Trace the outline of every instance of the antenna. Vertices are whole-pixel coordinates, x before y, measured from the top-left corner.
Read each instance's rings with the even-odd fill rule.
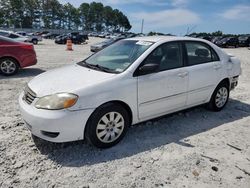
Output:
[[[194,25],[193,28],[192,26],[190,30],[188,26],[187,30],[186,35],[189,35],[197,26],[198,25]]]
[[[141,33],[143,33],[144,25],[144,19],[142,19],[141,29]]]

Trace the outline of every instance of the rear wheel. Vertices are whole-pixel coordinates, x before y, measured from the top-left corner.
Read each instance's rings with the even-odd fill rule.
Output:
[[[93,145],[99,148],[106,148],[111,147],[115,145],[125,136],[129,122],[129,117],[128,113],[122,106],[118,104],[108,103],[98,108],[91,116],[87,124],[86,129],[85,135],[88,141]]]
[[[36,39],[32,39],[32,43],[35,45],[39,44],[38,43],[38,40]]]
[[[4,59],[0,59],[0,73],[1,73],[6,76],[9,76],[13,75],[18,72],[19,66],[17,62],[15,62],[17,61],[11,58],[2,58]]]
[[[219,84],[216,88],[212,96],[208,105],[209,109],[213,110],[214,111],[219,111],[223,109],[227,103],[228,102],[229,94],[229,87],[227,83],[225,82],[223,82]]]

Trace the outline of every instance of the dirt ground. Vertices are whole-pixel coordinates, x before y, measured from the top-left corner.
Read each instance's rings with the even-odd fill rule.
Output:
[[[202,107],[198,107],[137,125],[131,127],[122,142],[110,149],[100,150],[88,145],[83,141],[60,144],[51,143],[37,139],[33,140],[29,132],[23,124],[18,107],[17,99],[25,84],[35,76],[47,70],[76,62],[90,55],[89,45],[102,39],[90,38],[89,43],[84,45],[73,45],[74,51],[65,51],[65,45],[57,45],[49,40],[45,40],[35,47],[38,58],[38,64],[34,66],[20,71],[15,77],[0,77],[0,187],[76,187],[95,188],[110,187],[114,188],[127,187],[186,187],[197,187],[250,188],[250,52],[247,48],[229,49],[224,49],[241,59],[243,73],[240,79],[239,85],[231,94],[229,103],[223,111],[217,113],[208,111]]]

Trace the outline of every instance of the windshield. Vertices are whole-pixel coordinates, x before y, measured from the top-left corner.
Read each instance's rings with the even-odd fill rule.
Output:
[[[82,62],[82,65],[87,64],[89,68],[91,64],[92,66],[105,68],[106,70],[110,70],[110,72],[120,73],[124,71],[127,68],[138,58],[154,43],[150,42],[134,40],[123,40],[117,42],[110,46],[100,51]]]

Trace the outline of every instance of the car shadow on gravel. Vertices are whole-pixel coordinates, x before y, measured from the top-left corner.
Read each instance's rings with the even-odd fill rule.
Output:
[[[24,69],[20,69],[17,74],[16,74],[12,76],[6,76],[0,75],[0,79],[7,79],[20,78],[29,77],[33,77],[38,75],[46,71],[38,68],[26,68]]]
[[[135,125],[130,127],[124,139],[120,143],[113,147],[108,149],[98,149],[85,143],[84,141],[71,142],[67,143],[57,144],[45,141],[38,138],[33,139],[36,145],[41,154],[46,155],[50,159],[63,166],[78,167],[86,165],[91,165],[124,158],[132,156],[142,152],[146,152],[156,148],[163,147],[167,148],[168,144],[175,143],[185,147],[193,148],[196,146],[186,143],[185,140],[189,137],[207,131],[227,123],[236,121],[250,115],[250,105],[237,100],[231,99],[225,109],[220,112],[212,112],[207,110],[203,107],[196,107],[191,109],[165,116],[149,121]]]

